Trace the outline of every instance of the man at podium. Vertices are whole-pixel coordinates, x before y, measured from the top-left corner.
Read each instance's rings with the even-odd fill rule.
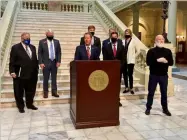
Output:
[[[92,34],[88,32],[84,34],[84,40],[85,44],[83,45],[77,46],[76,49],[74,57],[74,60],[99,60],[99,52],[98,47],[91,45],[92,38]]]

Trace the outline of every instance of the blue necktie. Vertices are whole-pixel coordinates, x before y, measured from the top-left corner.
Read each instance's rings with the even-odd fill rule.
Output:
[[[51,40],[50,47],[50,54],[51,58],[50,58],[52,62],[54,59],[54,55],[53,44]]]

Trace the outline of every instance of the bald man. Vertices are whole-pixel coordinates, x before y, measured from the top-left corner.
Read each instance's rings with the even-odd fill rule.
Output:
[[[54,32],[50,29],[46,31],[46,38],[39,41],[38,54],[39,64],[41,68],[43,71],[43,88],[44,98],[48,98],[48,83],[50,75],[51,73],[51,88],[52,96],[56,97],[60,97],[59,96],[57,93],[57,83],[56,79],[57,75],[57,69],[60,65],[61,61],[61,48],[59,40],[54,39]]]
[[[21,36],[21,42],[15,45],[11,48],[10,56],[9,71],[13,79],[14,90],[14,94],[16,102],[18,108],[20,113],[24,113],[25,112],[24,109],[25,103],[24,105],[23,95],[25,92],[26,101],[26,105],[28,109],[37,110],[38,108],[33,105],[33,101],[35,94],[37,81],[38,73],[38,62],[36,54],[36,50],[35,46],[31,45],[30,42],[30,34],[28,33],[23,33]]]
[[[146,108],[147,108],[145,112],[146,115],[149,115],[152,107],[154,94],[156,89],[158,83],[160,85],[161,97],[161,103],[163,111],[163,113],[167,115],[167,116],[171,116],[171,114],[168,109],[167,96],[168,77],[168,67],[173,65],[173,59],[171,50],[163,47],[164,45],[164,39],[162,35],[157,35],[155,39],[155,47],[149,50],[147,54],[146,62],[149,67],[150,71],[149,81],[148,86],[148,94]]]

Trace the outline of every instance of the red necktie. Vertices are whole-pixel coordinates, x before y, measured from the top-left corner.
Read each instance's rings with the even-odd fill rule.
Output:
[[[90,49],[91,48],[87,47],[87,54],[89,60],[90,58]]]
[[[117,53],[116,47],[115,43],[114,45],[113,43],[113,53],[115,58],[116,56],[116,51]]]

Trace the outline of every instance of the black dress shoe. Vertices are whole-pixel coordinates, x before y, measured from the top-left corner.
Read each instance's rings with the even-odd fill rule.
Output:
[[[163,110],[163,113],[167,115],[168,116],[172,116],[170,112],[168,111],[170,110]]]
[[[122,105],[119,101],[119,107],[122,107]]]
[[[130,92],[133,96],[134,92],[133,89],[132,91],[131,89]]]
[[[23,109],[19,109],[20,114],[21,113],[25,113],[25,110]]]
[[[146,109],[145,113],[146,115],[150,115],[150,110],[148,109]]]
[[[43,99],[44,98],[48,98],[48,92],[44,91]]]
[[[124,88],[126,89],[122,92],[124,93],[128,93],[129,91],[129,89],[128,88]]]
[[[31,106],[26,107],[29,109],[35,110],[38,110],[38,108],[33,105]]]
[[[58,97],[60,96],[56,93],[52,93],[52,96],[57,97]]]

